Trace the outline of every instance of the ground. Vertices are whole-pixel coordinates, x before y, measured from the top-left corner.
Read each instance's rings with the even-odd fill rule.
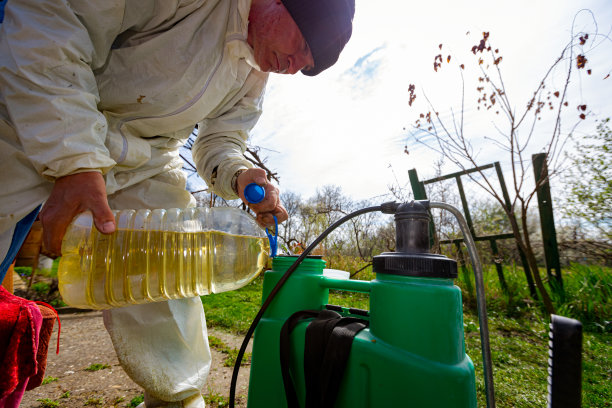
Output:
[[[68,313],[60,314],[61,323],[60,346],[59,356],[55,352],[57,337],[57,322],[49,346],[48,363],[45,376],[50,382],[25,393],[21,406],[25,408],[58,406],[68,408],[88,406],[99,407],[129,407],[132,399],[142,394],[142,389],[127,376],[119,364],[114,352],[109,335],[104,328],[101,311],[92,312]],[[228,398],[233,367],[222,366],[226,355],[212,347],[213,364],[204,393],[210,395],[215,402],[207,404],[208,407],[224,406]],[[246,407],[246,398],[249,367],[244,365],[240,371],[237,390],[237,407]],[[209,336],[214,336],[230,348],[239,349],[243,339],[226,332],[209,328]],[[95,364],[106,367],[95,371],[85,370]],[[60,405],[53,404],[54,400]]]

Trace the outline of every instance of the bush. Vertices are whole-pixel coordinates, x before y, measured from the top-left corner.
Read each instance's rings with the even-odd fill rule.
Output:
[[[44,282],[39,282],[32,284],[31,289],[35,291],[36,293],[41,294],[46,294],[48,293],[50,289],[50,285],[48,283]]]

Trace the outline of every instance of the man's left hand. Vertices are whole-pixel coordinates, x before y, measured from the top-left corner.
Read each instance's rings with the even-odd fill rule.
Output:
[[[280,198],[279,190],[267,180],[266,174],[265,170],[258,168],[251,168],[241,173],[237,179],[237,188],[239,196],[255,213],[257,222],[262,228],[275,226],[274,215],[279,223],[283,222],[288,219],[288,213],[281,203]],[[257,204],[249,203],[244,196],[244,188],[251,183],[255,183],[264,188],[265,192],[265,196],[263,200]]]

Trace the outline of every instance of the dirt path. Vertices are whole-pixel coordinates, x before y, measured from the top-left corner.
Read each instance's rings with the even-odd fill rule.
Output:
[[[21,406],[25,408],[58,406],[67,408],[88,406],[99,407],[128,407],[132,398],[142,395],[142,389],[129,378],[118,363],[110,338],[103,325],[101,312],[88,312],[84,313],[61,314],[60,354],[56,356],[55,349],[57,338],[57,323],[49,347],[48,363],[45,375],[46,379],[52,377],[57,379],[25,393]],[[227,401],[228,397],[233,367],[223,367],[225,354],[213,348],[212,352],[213,362],[206,389],[202,393],[213,397],[214,403],[206,406],[226,406],[216,401]],[[249,367],[244,365],[240,372],[237,390],[237,407],[246,407]],[[215,329],[209,329],[209,336],[214,336],[230,348],[239,349],[243,338]],[[94,364],[106,365],[110,367],[94,371],[84,370]],[[41,400],[56,401],[59,405],[45,405]]]

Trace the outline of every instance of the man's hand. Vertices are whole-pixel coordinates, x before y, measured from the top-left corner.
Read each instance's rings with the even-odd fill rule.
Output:
[[[256,214],[256,220],[259,225],[263,227],[270,227],[275,225],[273,216],[276,216],[279,223],[283,222],[288,219],[288,214],[286,210],[280,202],[279,191],[275,186],[268,182],[265,170],[258,168],[252,168],[245,171],[238,176],[237,183],[237,189],[240,197]],[[245,198],[244,193],[245,187],[251,183],[255,183],[263,187],[265,191],[265,196],[264,200],[256,204],[248,203]]]
[[[76,215],[85,211],[92,211],[94,222],[97,229],[104,234],[109,234],[115,231],[115,219],[108,204],[103,176],[98,172],[83,172],[58,178],[55,183],[50,196],[43,206],[39,216],[43,226],[43,254],[55,258],[61,255],[61,243],[67,228]]]

